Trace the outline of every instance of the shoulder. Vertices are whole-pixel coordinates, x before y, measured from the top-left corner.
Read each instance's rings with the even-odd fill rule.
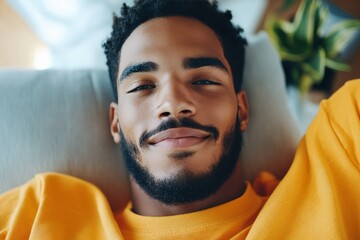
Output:
[[[360,107],[360,79],[356,79],[358,80],[353,80],[349,81],[329,98],[329,99],[322,102],[321,107],[324,108],[329,110],[327,111],[346,110],[357,109],[357,111]],[[342,106],[342,109],[338,109],[336,108],[341,108]]]
[[[35,175],[35,177],[23,185],[9,191],[0,196],[0,238],[7,235],[12,236],[16,239],[20,239],[27,238],[34,229],[39,228],[41,224],[36,225],[34,220],[44,219],[42,225],[46,224],[49,228],[59,225],[58,219],[64,219],[65,215],[69,218],[77,218],[86,221],[92,213],[91,209],[97,210],[99,206],[106,212],[111,212],[106,199],[100,190],[93,185],[83,180],[67,175],[56,173],[44,173]],[[66,221],[61,224],[66,224]],[[81,219],[79,215],[83,216]]]
[[[257,218],[247,238],[252,239],[264,238],[264,232],[266,232],[266,238],[281,239],[291,239],[295,238],[310,239],[341,239],[345,236],[359,236],[360,232],[358,225],[360,221],[360,207],[354,203],[360,202],[360,193],[356,184],[360,181],[359,169],[360,165],[360,80],[349,82],[328,99],[322,102],[318,113],[300,143],[293,163],[287,174],[272,194]],[[290,222],[297,222],[296,227],[291,227]],[[273,220],[276,215],[276,221]]]
[[[63,174],[50,172],[48,173],[43,173],[35,175],[33,178],[24,184],[8,191],[0,195],[0,209],[2,209],[1,214],[4,215],[8,212],[12,211],[17,208],[21,204],[32,203],[33,207],[37,207],[40,201],[45,197],[56,197],[74,194],[77,194],[86,192],[95,194],[101,194],[100,190],[96,187],[90,183],[78,178]]]
[[[37,174],[30,180],[24,184],[20,186],[6,192],[0,195],[0,199],[10,198],[11,199],[20,194],[24,194],[32,192],[37,196],[35,197],[40,197],[45,192],[50,191],[54,188],[56,188],[56,191],[70,191],[82,189],[85,189],[89,191],[96,191],[94,192],[100,191],[96,186],[84,180],[69,175],[58,173],[52,172],[43,173]]]
[[[343,156],[354,163],[360,170],[360,142],[359,138],[360,134],[360,79],[356,80],[349,81],[328,99],[321,103],[319,112],[306,134],[305,139],[309,142],[314,141],[314,145],[318,147],[318,149],[327,148],[326,153],[327,159],[333,159],[335,155],[334,152],[341,154],[340,148],[345,155]],[[340,157],[338,155],[335,160],[339,161]],[[306,148],[310,148],[309,143]]]
[[[98,192],[100,191],[96,186],[91,183],[79,178],[65,174],[50,172],[48,173],[43,173],[35,175],[34,179],[33,180],[35,183],[36,187],[42,191],[50,191],[55,188],[57,188],[56,191],[65,192],[77,190],[82,190]]]

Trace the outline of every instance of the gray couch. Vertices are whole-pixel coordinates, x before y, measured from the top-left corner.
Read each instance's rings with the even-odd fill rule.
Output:
[[[30,70],[0,69],[0,193],[19,185],[41,172],[54,171],[69,174],[90,181],[103,190],[114,210],[123,207],[128,200],[127,178],[118,147],[112,141],[109,128],[108,107],[113,98],[106,70],[46,70],[42,71]],[[258,170],[267,170],[281,177],[291,162],[300,134],[293,120],[286,103],[284,77],[280,64],[280,60],[266,35],[262,33],[250,39],[246,59],[244,88],[247,92],[250,108],[250,125],[244,136],[245,145],[241,157],[247,178],[252,179]]]

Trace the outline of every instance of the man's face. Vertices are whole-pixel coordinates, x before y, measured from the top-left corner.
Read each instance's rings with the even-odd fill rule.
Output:
[[[161,201],[168,203],[187,202],[202,199],[215,192],[231,173],[235,166],[240,148],[241,130],[246,129],[247,115],[246,99],[244,93],[235,94],[230,67],[224,55],[220,41],[211,29],[197,20],[183,17],[154,18],[134,30],[125,42],[121,50],[118,86],[118,106],[112,103],[112,132],[115,142],[120,142],[130,173],[139,186],[143,188],[148,194]],[[206,184],[218,185],[195,198],[176,199],[183,195],[192,195],[187,191],[201,192],[201,188],[206,188]],[[181,192],[166,198],[166,190],[175,192],[177,188]],[[196,183],[200,183],[204,186],[195,187]],[[166,199],[160,199],[162,194]],[[226,176],[219,179],[219,175]]]

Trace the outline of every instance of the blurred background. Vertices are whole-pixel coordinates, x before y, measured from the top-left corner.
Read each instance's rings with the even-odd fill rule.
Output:
[[[0,0],[0,67],[34,68],[38,69],[51,68],[105,68],[105,58],[102,52],[101,44],[110,32],[113,12],[118,13],[121,5],[124,2],[131,4],[131,0],[27,0]],[[222,9],[230,9],[234,16],[234,22],[244,28],[247,35],[252,34],[263,29],[267,18],[271,14],[275,14],[284,19],[291,19],[299,5],[299,0],[285,11],[280,12],[276,10],[287,0],[220,0],[219,4]],[[332,0],[323,2],[329,5],[330,13],[326,22],[329,26],[343,19],[355,18],[360,19],[360,0]],[[360,33],[359,35],[347,49],[347,61],[354,66],[360,66],[360,52],[359,43]],[[360,67],[353,67],[352,71],[340,73],[333,85],[336,90],[346,79],[351,79],[360,76]]]
[[[106,68],[105,59],[101,45],[111,32],[112,13],[118,14],[122,2],[132,5],[132,0],[0,0],[0,68],[21,68],[42,69],[53,68],[68,69],[91,68],[102,69]],[[249,36],[265,29],[270,17],[275,17],[282,20],[292,22],[302,0],[218,0],[221,9],[229,9],[233,12],[234,22],[244,28],[245,34]],[[325,89],[311,89],[307,90],[306,98],[310,105],[306,107],[311,113],[309,119],[298,121],[303,122],[309,122],[316,111],[319,101],[329,96],[348,80],[360,77],[360,30],[356,30],[351,36],[344,47],[338,55],[340,59],[348,64],[350,68],[346,71],[335,71]],[[326,17],[322,32],[326,32],[330,27],[341,21],[360,19],[360,0],[323,0],[322,2],[327,8],[329,13]],[[307,113],[296,113],[299,119]],[[289,93],[293,99],[295,94]],[[311,104],[315,104],[313,108]]]
[[[34,0],[28,1],[20,0],[0,0],[0,31],[1,37],[0,52],[0,67],[25,67],[42,69],[47,68],[105,68],[105,58],[102,52],[101,44],[110,33],[113,13],[118,13],[123,2],[131,4],[130,0],[123,1],[115,0]],[[224,0],[220,2],[221,8],[229,8],[234,10],[235,22],[240,23],[249,32],[254,32],[266,7],[263,0]]]

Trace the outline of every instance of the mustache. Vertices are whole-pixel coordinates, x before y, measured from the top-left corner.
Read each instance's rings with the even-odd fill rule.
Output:
[[[154,129],[149,131],[145,131],[140,137],[139,139],[139,143],[140,147],[145,147],[147,144],[148,139],[154,135],[166,130],[174,128],[184,127],[196,129],[204,131],[210,133],[215,140],[217,140],[219,136],[219,132],[216,127],[208,125],[203,125],[191,119],[187,118],[183,118],[176,120],[177,119],[172,119],[166,120],[160,123],[159,126]]]

